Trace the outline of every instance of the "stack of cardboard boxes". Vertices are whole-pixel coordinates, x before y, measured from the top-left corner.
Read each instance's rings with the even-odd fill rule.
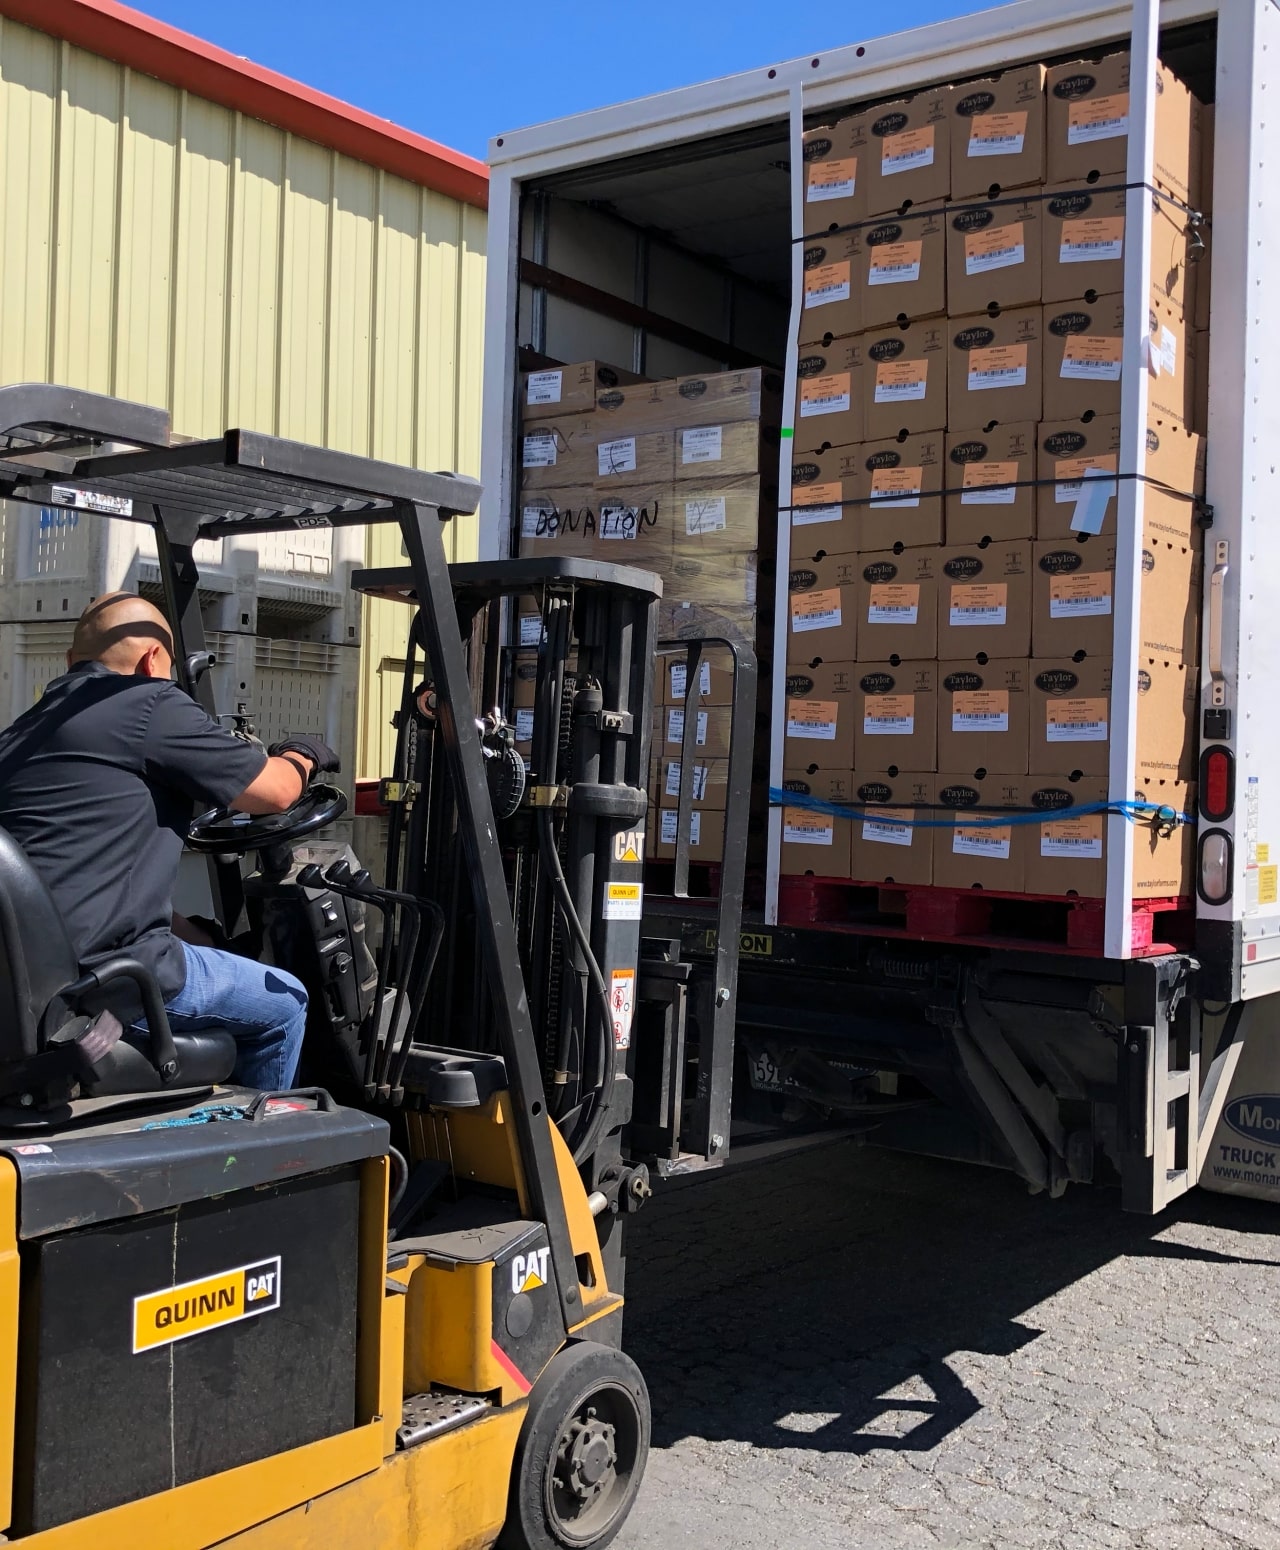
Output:
[[[682,639],[711,634],[754,646],[761,621],[760,562],[770,571],[776,528],[776,476],[782,380],[761,368],[650,381],[597,361],[527,372],[522,378],[520,554],[591,558],[655,571],[665,583],[659,621],[659,638]],[[721,657],[704,662],[703,693],[697,713],[698,752],[691,836],[695,856],[718,859],[722,824],[702,822],[701,813],[724,813],[732,676]],[[673,853],[683,719],[683,662],[663,660],[657,686],[651,793],[651,854]],[[528,754],[541,619],[532,600],[519,619],[519,645],[511,668],[517,747]]]
[[[1134,798],[1190,810],[1201,554],[1195,502],[1203,481],[1197,323],[1209,323],[1193,260],[1201,246],[1186,209],[1205,210],[1203,108],[1163,66],[1157,82],[1153,260],[1148,317],[1125,320],[1123,302],[1129,107],[1127,53],[1046,69],[1034,65],[852,116],[806,135],[806,238],[793,466],[785,783],[792,791],[884,809],[849,819],[794,806],[784,810],[783,872],[1046,895],[1105,893],[1104,815],[999,824],[997,811],[1089,806],[1107,801],[1112,675],[1132,674],[1140,692]],[[1147,450],[1139,660],[1113,657],[1121,386],[1134,371],[1146,382]],[[1161,839],[1135,828],[1135,896],[1187,894],[1190,830]]]

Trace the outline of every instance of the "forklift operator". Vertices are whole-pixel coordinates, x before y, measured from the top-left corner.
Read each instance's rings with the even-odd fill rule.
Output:
[[[155,973],[175,1031],[224,1028],[237,1040],[236,1083],[268,1090],[288,1088],[296,1072],[306,1016],[306,991],[293,976],[273,966],[179,938],[171,903],[193,800],[256,814],[282,813],[299,800],[314,773],[338,770],[336,754],[316,736],[296,735],[267,751],[227,732],[173,681],[173,638],[162,612],[136,595],[117,593],[95,600],[79,619],[67,657],[68,672],[48,685],[39,701],[0,735],[0,825],[18,842],[54,897],[84,973],[124,951]],[[112,1007],[123,1021],[138,1017],[138,1002]]]

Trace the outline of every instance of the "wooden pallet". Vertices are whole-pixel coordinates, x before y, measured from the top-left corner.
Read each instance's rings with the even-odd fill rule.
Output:
[[[1055,951],[1098,957],[1104,953],[1105,901],[1099,898],[1049,896],[876,883],[806,876],[782,877],[779,895],[779,924],[931,941],[956,941],[971,945]],[[1138,957],[1174,950],[1191,942],[1195,918],[1188,899],[1134,900],[1131,922],[1131,952]],[[1156,917],[1161,921],[1161,940],[1156,940]]]

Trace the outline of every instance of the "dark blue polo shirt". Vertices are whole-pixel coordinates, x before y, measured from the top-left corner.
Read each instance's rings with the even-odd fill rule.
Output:
[[[84,971],[126,950],[154,971],[167,1001],[185,984],[185,962],[181,944],[171,933],[172,900],[183,842],[196,803],[225,806],[242,793],[265,765],[263,750],[230,734],[173,682],[116,673],[98,663],[83,663],[49,684],[40,700],[0,735],[0,825],[18,842],[50,890]]]

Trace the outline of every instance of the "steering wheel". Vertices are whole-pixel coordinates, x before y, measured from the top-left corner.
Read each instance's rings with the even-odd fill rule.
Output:
[[[329,784],[313,782],[290,808],[280,814],[252,815],[234,811],[222,806],[210,809],[193,820],[187,833],[187,844],[192,850],[217,853],[242,853],[300,839],[333,822],[345,812],[348,800],[340,789]]]

